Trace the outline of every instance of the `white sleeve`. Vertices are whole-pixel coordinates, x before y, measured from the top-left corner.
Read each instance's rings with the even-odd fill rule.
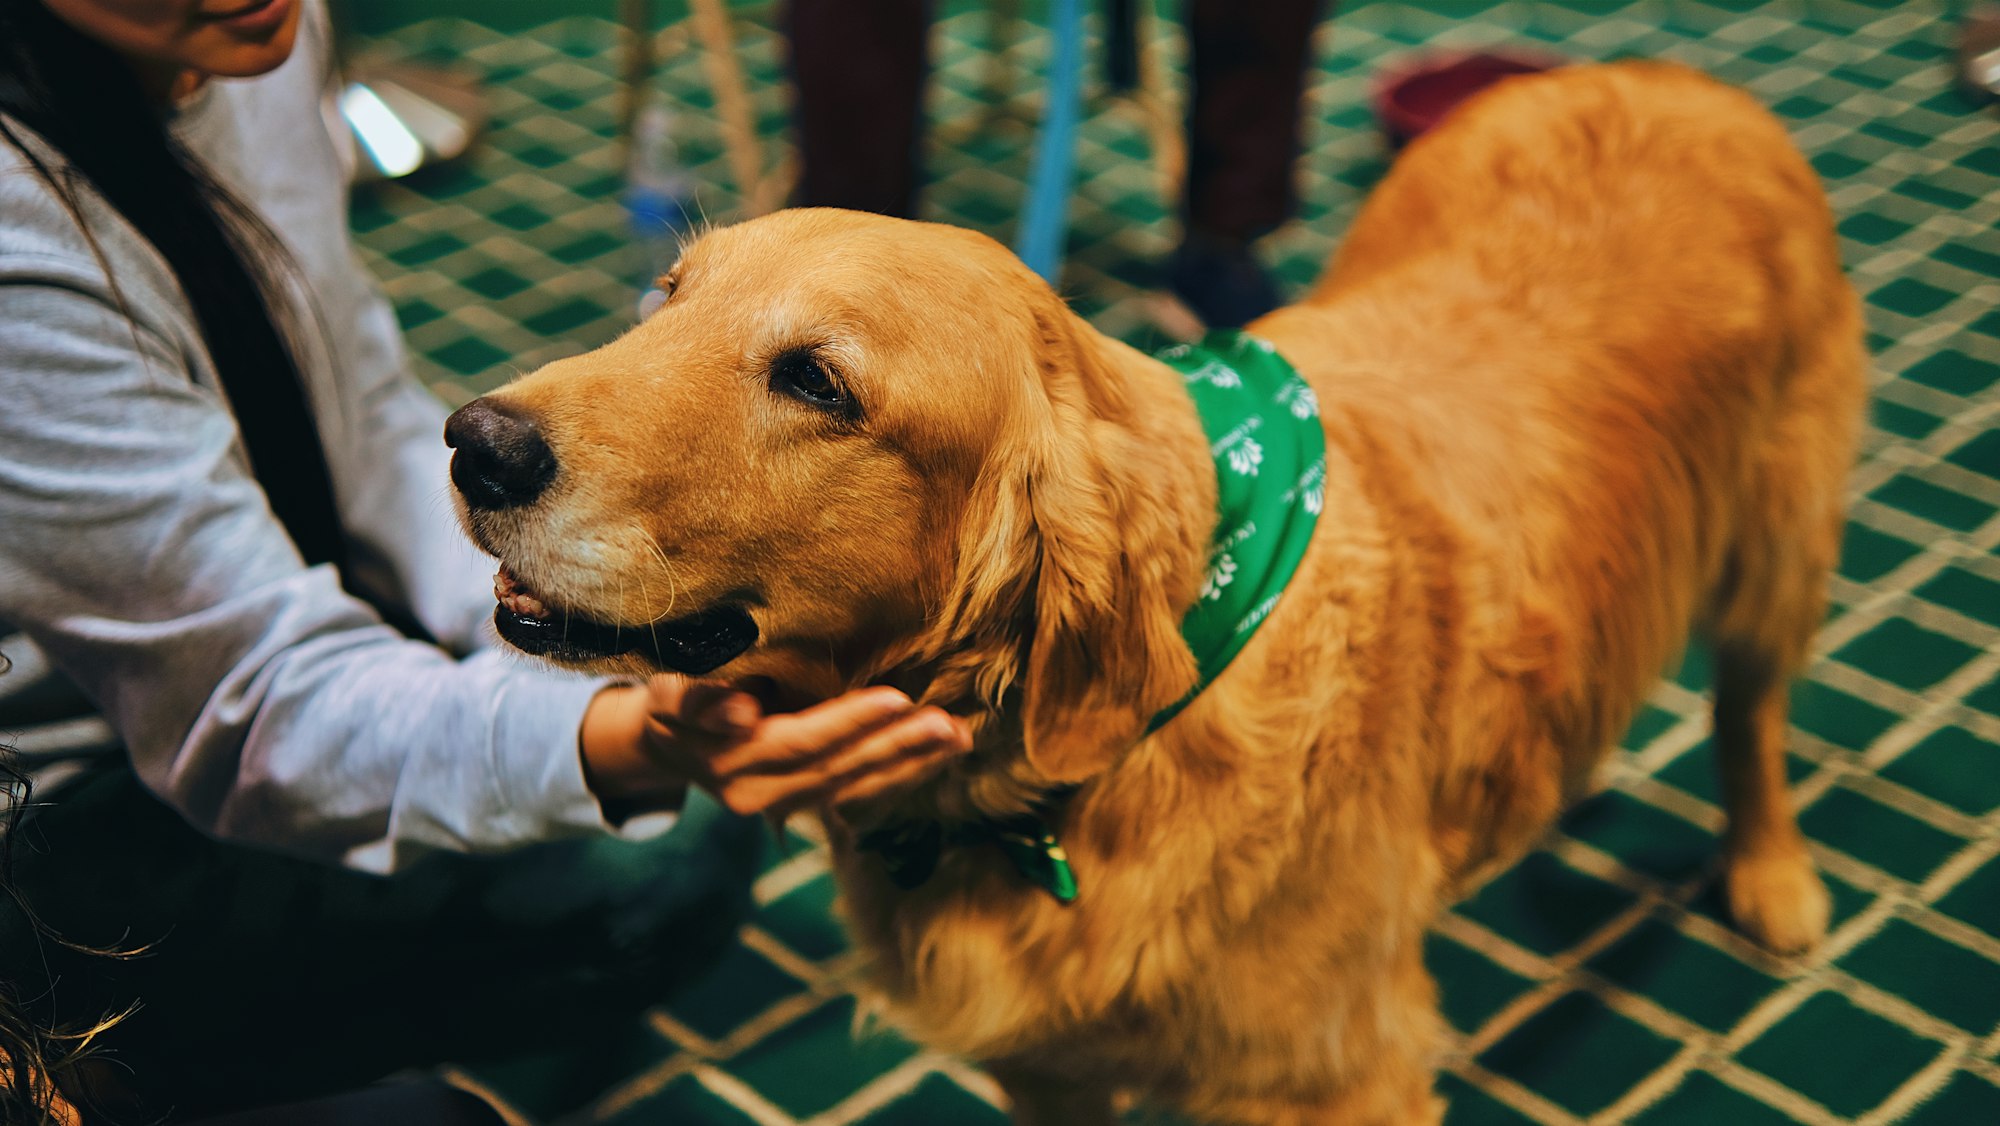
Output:
[[[244,464],[233,418],[215,395],[189,379],[190,363],[158,328],[126,317],[93,264],[34,254],[0,255],[0,545],[0,617],[24,629],[99,705],[127,743],[142,780],[207,830],[383,872],[432,849],[485,850],[609,828],[583,777],[577,742],[581,713],[602,683],[553,673],[496,650],[458,661],[435,647],[403,639],[341,588],[332,567],[305,567]]]
[[[395,315],[354,264],[354,284],[366,288],[354,301],[359,323],[347,358],[362,368],[349,376],[366,387],[358,404],[358,424],[344,429],[355,449],[340,451],[343,522],[363,549],[386,566],[393,589],[384,592],[404,604],[444,646],[460,654],[497,643],[489,624],[493,613],[492,578],[497,563],[472,543],[458,523],[449,483],[450,452],[443,439],[446,406],[407,374]]]

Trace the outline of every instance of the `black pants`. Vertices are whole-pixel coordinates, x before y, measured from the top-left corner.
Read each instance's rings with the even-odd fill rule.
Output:
[[[636,845],[605,838],[547,844],[496,857],[436,856],[387,879],[212,841],[151,796],[123,765],[103,767],[58,791],[19,828],[13,843],[15,885],[51,929],[76,943],[147,948],[141,956],[111,960],[39,939],[16,906],[0,899],[0,970],[42,1019],[74,1026],[138,1003],[137,1011],[105,1034],[105,1079],[93,1085],[117,1122],[146,1122],[172,1111],[176,1119],[292,1100],[358,1086],[395,1071],[553,1046],[654,1005],[720,955],[746,911],[765,833],[760,823],[729,817],[697,797],[672,832]]]
[[[1186,0],[1192,92],[1188,118],[1189,166],[1182,211],[1189,231],[1242,242],[1278,227],[1295,208],[1293,165],[1299,147],[1301,103],[1313,32],[1330,0]],[[915,214],[922,93],[930,0],[789,0],[787,22],[801,160],[798,205],[842,207],[908,217]]]

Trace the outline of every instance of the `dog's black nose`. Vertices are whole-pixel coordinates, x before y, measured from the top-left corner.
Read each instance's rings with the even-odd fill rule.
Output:
[[[447,421],[445,443],[456,451],[451,464],[452,481],[473,508],[499,509],[530,504],[545,490],[557,472],[557,461],[534,420],[507,406],[482,397],[455,411]]]

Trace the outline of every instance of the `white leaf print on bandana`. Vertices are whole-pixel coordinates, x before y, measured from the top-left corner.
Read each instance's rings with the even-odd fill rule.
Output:
[[[1218,557],[1208,570],[1200,595],[1203,600],[1212,601],[1219,599],[1223,589],[1233,582],[1237,568],[1235,561],[1229,555],[1225,554]]]
[[[1318,406],[1316,394],[1311,388],[1300,386],[1290,400],[1289,405],[1292,416],[1302,420],[1318,415]]]
[[[1227,456],[1231,469],[1240,475],[1247,476],[1255,476],[1263,459],[1263,447],[1254,439],[1245,437],[1240,443],[1228,450]]]
[[[1209,362],[1194,371],[1188,378],[1203,380],[1218,388],[1230,389],[1242,386],[1242,379],[1239,373],[1227,365],[1219,362]]]

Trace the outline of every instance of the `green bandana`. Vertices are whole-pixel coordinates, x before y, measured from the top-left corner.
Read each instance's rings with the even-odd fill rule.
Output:
[[[1177,345],[1156,357],[1182,373],[1207,434],[1216,467],[1219,517],[1204,581],[1196,603],[1182,622],[1182,632],[1197,660],[1198,681],[1188,695],[1152,718],[1148,733],[1167,723],[1224,670],[1271,612],[1307,549],[1323,504],[1325,480],[1324,436],[1313,391],[1268,342],[1237,331],[1213,331],[1198,345]],[[1055,805],[1074,789],[1052,793],[1035,812],[1002,821],[981,821],[946,829],[933,821],[892,824],[863,835],[859,848],[881,852],[891,881],[906,889],[921,885],[933,872],[944,847],[998,844],[1023,876],[1065,904],[1078,894],[1074,872],[1050,825]]]
[[[1204,582],[1196,603],[1182,623],[1182,633],[1198,662],[1198,681],[1189,695],[1152,718],[1149,733],[1167,723],[1226,668],[1272,611],[1309,545],[1323,504],[1326,466],[1324,436],[1314,392],[1269,343],[1236,330],[1213,331],[1198,345],[1176,345],[1156,357],[1182,373],[1206,431],[1216,468],[1219,518]]]

